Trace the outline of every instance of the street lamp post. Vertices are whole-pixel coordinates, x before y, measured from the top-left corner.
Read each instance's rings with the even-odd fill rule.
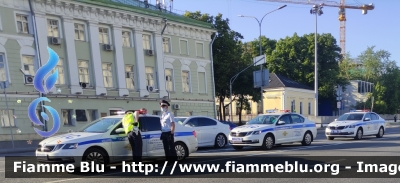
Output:
[[[322,15],[323,14],[322,9],[323,7],[319,5],[314,5],[312,9],[310,10],[310,14],[315,14],[315,64],[315,71],[314,80],[315,78],[314,86],[315,98],[314,111],[314,115],[317,116],[318,116],[318,66],[317,61],[318,57],[317,48],[317,17]]]
[[[260,56],[262,55],[262,51],[261,34],[262,22],[263,20],[266,16],[267,15],[278,10],[285,8],[288,5],[284,5],[274,10],[267,13],[262,17],[261,21],[259,21],[256,17],[252,16],[237,15],[240,17],[251,18],[252,18],[256,19],[259,25],[259,46]],[[263,114],[263,82],[264,84],[263,78],[264,74],[263,73],[263,64],[260,65],[261,73],[261,85],[260,89],[261,95],[261,110]],[[231,116],[232,114],[232,102],[230,106]]]

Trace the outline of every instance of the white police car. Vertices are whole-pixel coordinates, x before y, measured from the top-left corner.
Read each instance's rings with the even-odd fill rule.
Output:
[[[333,122],[329,124],[325,131],[328,140],[334,140],[335,137],[353,138],[356,140],[362,139],[363,136],[375,135],[378,139],[379,138],[383,137],[385,130],[385,120],[375,113],[362,110],[357,110],[359,111],[346,113],[341,116]]]
[[[283,111],[283,113],[277,113],[261,114],[256,117],[250,121],[245,125],[234,128],[231,132],[229,136],[229,142],[233,147],[235,149],[241,149],[245,146],[260,146],[264,149],[271,149],[275,145],[279,145],[287,143],[301,142],[304,145],[310,145],[312,141],[316,138],[317,130],[315,122],[310,121],[303,116],[299,114],[293,113],[288,113],[288,111]]]
[[[94,121],[85,127],[81,131],[50,137],[40,142],[36,151],[36,155],[39,163],[53,163],[74,164],[77,168],[82,161],[93,161],[104,164],[118,163],[122,161],[132,161],[132,151],[127,136],[122,128],[121,121],[124,115],[110,116],[101,118]],[[143,141],[143,159],[148,158],[161,158],[165,155],[162,142],[160,139],[161,131],[160,116],[147,115],[145,116],[140,116],[139,121],[141,133]],[[197,151],[198,145],[196,134],[192,128],[176,124],[175,137],[175,148],[178,156],[178,160],[183,160],[191,153]]]

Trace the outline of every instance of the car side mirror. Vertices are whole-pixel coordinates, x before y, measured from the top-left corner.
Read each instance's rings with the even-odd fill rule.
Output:
[[[280,125],[284,125],[286,123],[283,121],[278,121],[278,123],[276,124]]]
[[[121,134],[125,133],[125,132],[124,128],[119,128],[115,130],[116,134]]]
[[[365,118],[364,121],[370,121],[372,119],[368,118]]]

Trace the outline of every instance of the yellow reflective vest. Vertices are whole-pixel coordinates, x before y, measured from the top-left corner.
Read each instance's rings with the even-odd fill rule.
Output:
[[[122,120],[122,124],[126,134],[127,134],[132,131],[134,126],[135,120],[135,118],[134,113],[130,112],[126,113]],[[138,123],[138,127],[139,129],[139,125]]]

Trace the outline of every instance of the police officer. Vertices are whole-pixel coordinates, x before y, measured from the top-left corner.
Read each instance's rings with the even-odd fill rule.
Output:
[[[162,133],[160,137],[163,143],[166,158],[169,163],[176,160],[177,155],[176,152],[174,142],[174,137],[175,127],[174,116],[169,110],[168,112],[168,108],[170,105],[167,101],[163,100],[160,103],[162,114],[160,120],[162,128]]]
[[[138,163],[142,161],[142,146],[143,148],[142,138],[139,127],[139,113],[140,112],[136,111],[134,113],[134,121],[132,131],[131,130],[128,134],[128,139],[131,146],[133,159],[133,162]],[[133,111],[127,111],[125,114],[126,114]],[[129,128],[127,127],[123,126],[125,127],[123,128]]]

